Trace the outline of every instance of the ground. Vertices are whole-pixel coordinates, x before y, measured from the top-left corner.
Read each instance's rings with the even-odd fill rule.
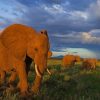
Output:
[[[61,64],[61,59],[49,59],[48,62],[48,67],[50,70],[52,74],[50,77],[47,72],[45,72],[42,83],[42,87],[40,93],[37,95],[35,95],[33,96],[34,100],[100,100],[100,60],[97,64],[97,66],[95,70],[85,70],[81,69],[81,62],[76,63],[72,68],[68,68],[68,69],[62,67]],[[1,96],[1,100],[19,100],[18,97],[18,93],[14,94],[9,94],[8,92],[8,94]],[[30,86],[34,79],[35,73],[34,75],[34,70],[32,67],[31,70],[29,74],[29,78]]]

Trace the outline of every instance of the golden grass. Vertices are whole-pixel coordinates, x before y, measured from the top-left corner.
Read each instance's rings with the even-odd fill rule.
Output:
[[[62,61],[61,59],[51,58],[52,59],[48,59],[48,66],[57,65],[61,65]]]
[[[49,59],[48,60],[48,66],[57,65],[62,65],[62,59],[55,58],[51,58]],[[82,63],[82,61],[78,62],[75,64],[81,65]],[[97,63],[97,66],[100,66],[100,59]]]

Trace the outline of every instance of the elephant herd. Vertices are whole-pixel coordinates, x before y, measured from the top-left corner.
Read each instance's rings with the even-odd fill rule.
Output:
[[[43,75],[46,70],[49,74],[51,74],[48,68],[47,67],[47,60],[52,54],[51,50],[50,52],[50,47],[49,38],[46,30],[42,30],[39,32],[28,26],[19,24],[14,24],[9,26],[3,30],[1,35],[0,36],[0,85],[2,85],[5,83],[6,83],[10,86],[8,87],[13,87],[13,83],[15,82],[17,76],[19,78],[19,82],[18,83],[17,88],[19,88],[21,95],[25,96],[28,95],[29,91],[28,78],[28,73],[30,69],[30,66],[32,62],[33,60],[35,64],[35,74],[36,72],[35,80],[31,88],[31,91],[34,93],[38,93],[40,89]],[[69,55],[67,55],[63,57],[62,62],[63,67],[68,67],[72,66],[77,62],[81,60],[79,56]],[[95,59],[84,59],[82,66],[82,67],[86,68],[90,68],[95,69],[96,64],[97,60]],[[10,76],[7,82],[6,81],[6,74],[10,72]]]
[[[71,67],[75,65],[75,62],[81,62],[82,63],[81,68],[84,69],[95,69],[96,68],[97,60],[96,58],[87,58],[81,59],[80,56],[72,55],[68,55],[70,54],[66,55],[65,55],[62,60],[62,66],[64,67],[68,67],[66,68]]]

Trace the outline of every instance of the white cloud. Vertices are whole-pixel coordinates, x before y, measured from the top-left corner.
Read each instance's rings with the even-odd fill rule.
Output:
[[[97,1],[90,4],[88,8],[87,7],[84,11],[80,11],[76,10],[70,11],[70,15],[72,15],[70,17],[75,19],[79,18],[77,19],[82,18],[83,18],[85,22],[86,21],[93,20],[99,18],[100,20],[100,0],[97,0]]]
[[[9,22],[13,23],[17,22],[15,23],[20,22],[20,21],[16,19],[21,19],[19,18],[23,19],[23,16],[26,11],[27,13],[27,9],[29,9],[25,6],[21,4],[15,0],[10,0],[10,3],[9,0],[8,1],[7,0],[0,2],[1,3],[0,6],[0,16],[3,20],[4,24],[8,24]],[[7,23],[7,21],[8,21],[8,22]]]
[[[98,37],[92,36],[92,34],[87,32],[83,32],[82,35],[82,42],[85,43],[95,43],[93,44],[98,43],[100,44],[100,37]]]
[[[47,12],[55,15],[58,14],[66,13],[66,12],[63,7],[64,6],[62,6],[58,4],[54,4],[51,6],[43,5],[44,10],[48,11]]]
[[[97,0],[96,3],[94,3],[90,4],[89,9],[88,7],[87,11],[89,14],[89,18],[91,19],[96,18],[100,18],[100,0]]]
[[[77,33],[73,32],[75,33],[71,32],[73,33],[61,34],[53,34],[50,36],[53,36],[57,38],[61,38],[58,40],[65,43],[75,43],[79,42],[77,43],[90,44],[100,44],[100,29],[94,29],[89,32],[79,32]]]
[[[91,34],[95,36],[100,36],[100,29],[94,29],[90,31]]]
[[[76,19],[81,18],[85,20],[89,19],[88,18],[88,13],[84,11],[77,11],[75,10],[70,12],[71,18]]]

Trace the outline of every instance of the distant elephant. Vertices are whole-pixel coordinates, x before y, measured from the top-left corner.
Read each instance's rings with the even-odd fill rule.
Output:
[[[15,72],[16,72],[17,75],[18,73],[19,79],[19,80],[22,85],[23,86],[19,87],[21,91],[22,94],[24,91],[25,91],[23,87],[24,85],[26,89],[27,87],[28,89],[27,76],[26,74],[25,71],[26,73],[25,68],[25,64],[24,66],[25,62],[24,64],[19,58],[18,60],[16,56],[15,58],[10,51],[9,53],[9,49],[4,46],[0,40],[0,83],[1,81],[0,85],[3,85],[1,84],[5,83],[6,77],[6,73],[8,72],[12,72],[10,73]]]
[[[47,68],[47,61],[49,49],[50,49],[49,38],[46,30],[41,30],[43,31],[38,32],[32,28],[25,25],[18,24],[14,24],[9,26],[4,30],[3,31],[0,37],[0,38],[4,46],[9,49],[9,50],[12,54],[15,57],[24,63],[25,61],[26,65],[26,68],[27,74],[30,68],[30,65],[32,62],[33,59],[35,64],[36,77],[34,83],[33,87],[32,85],[32,90],[35,94],[36,93],[39,91],[41,85],[42,77],[44,73],[44,72]],[[13,82],[14,81],[16,77],[16,73],[12,73],[12,75],[10,79],[10,82]],[[22,86],[25,91],[27,91],[27,86],[24,86],[24,81],[26,80],[23,80],[23,84],[18,84]],[[24,78],[22,77],[21,77],[22,79]],[[25,68],[25,65],[24,66]]]
[[[62,66],[65,67],[70,67],[74,66],[75,62],[76,62],[80,61],[80,57],[78,56],[71,55],[67,54],[69,55],[65,55],[62,60]]]
[[[76,55],[75,54],[75,58],[76,62],[80,62],[81,60],[80,56]]]
[[[96,67],[97,59],[93,58],[86,58],[88,59],[84,59],[82,64],[82,68],[89,69],[95,69]]]

